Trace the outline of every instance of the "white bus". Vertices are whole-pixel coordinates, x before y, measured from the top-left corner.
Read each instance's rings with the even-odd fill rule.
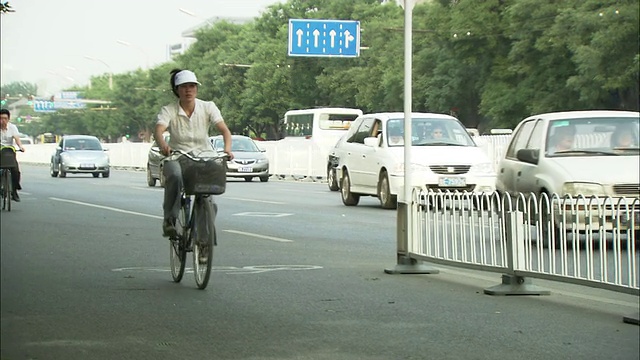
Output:
[[[359,116],[363,114],[362,110],[351,108],[318,108],[295,110],[287,111],[284,116],[282,127],[282,134],[284,139],[290,139],[294,138],[303,139],[308,139],[322,147],[333,146],[342,135],[347,131],[354,120]]]

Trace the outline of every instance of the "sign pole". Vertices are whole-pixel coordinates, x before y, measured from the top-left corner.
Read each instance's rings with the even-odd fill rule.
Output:
[[[404,0],[405,4],[404,9],[404,145],[404,181],[403,198],[398,201],[398,215],[397,227],[404,227],[404,229],[399,228],[397,232],[397,263],[393,269],[384,269],[385,273],[392,274],[427,274],[438,273],[439,270],[428,267],[411,258],[408,253],[408,243],[413,233],[413,220],[411,216],[412,196],[412,169],[411,165],[412,135],[411,117],[412,109],[412,13],[414,4],[414,0]]]

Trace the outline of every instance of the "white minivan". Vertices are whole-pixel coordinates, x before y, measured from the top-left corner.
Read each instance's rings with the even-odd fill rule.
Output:
[[[411,113],[411,146],[412,186],[435,191],[456,191],[478,193],[492,193],[495,189],[496,174],[492,163],[485,152],[476,145],[466,129],[458,119],[448,115],[429,113]],[[397,207],[397,197],[404,189],[404,113],[400,112],[367,114],[360,116],[354,123],[346,136],[342,140],[337,169],[339,173],[342,202],[348,206],[358,205],[360,196],[377,196],[383,208],[391,209]]]

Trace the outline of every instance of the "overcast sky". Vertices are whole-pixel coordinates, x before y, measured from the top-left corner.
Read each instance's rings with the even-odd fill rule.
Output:
[[[184,31],[201,24],[206,19],[216,16],[225,17],[258,17],[268,6],[285,0],[108,0],[9,0],[10,5],[16,12],[0,15],[0,54],[0,83],[5,84],[17,81],[37,83],[40,96],[50,95],[74,84],[87,85],[90,76],[111,72],[116,74],[134,70],[138,68],[153,67],[168,60],[168,45],[179,43],[185,40],[181,35]],[[180,12],[179,8],[185,9],[196,16]],[[86,56],[101,60],[88,60]],[[127,42],[130,46],[118,42]]]

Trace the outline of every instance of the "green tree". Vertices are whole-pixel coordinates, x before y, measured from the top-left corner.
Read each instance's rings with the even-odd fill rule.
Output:
[[[35,96],[37,93],[37,85],[32,83],[24,82],[13,82],[6,84],[2,85],[0,91],[0,97],[10,96],[12,97],[21,96],[26,97],[30,95]]]

